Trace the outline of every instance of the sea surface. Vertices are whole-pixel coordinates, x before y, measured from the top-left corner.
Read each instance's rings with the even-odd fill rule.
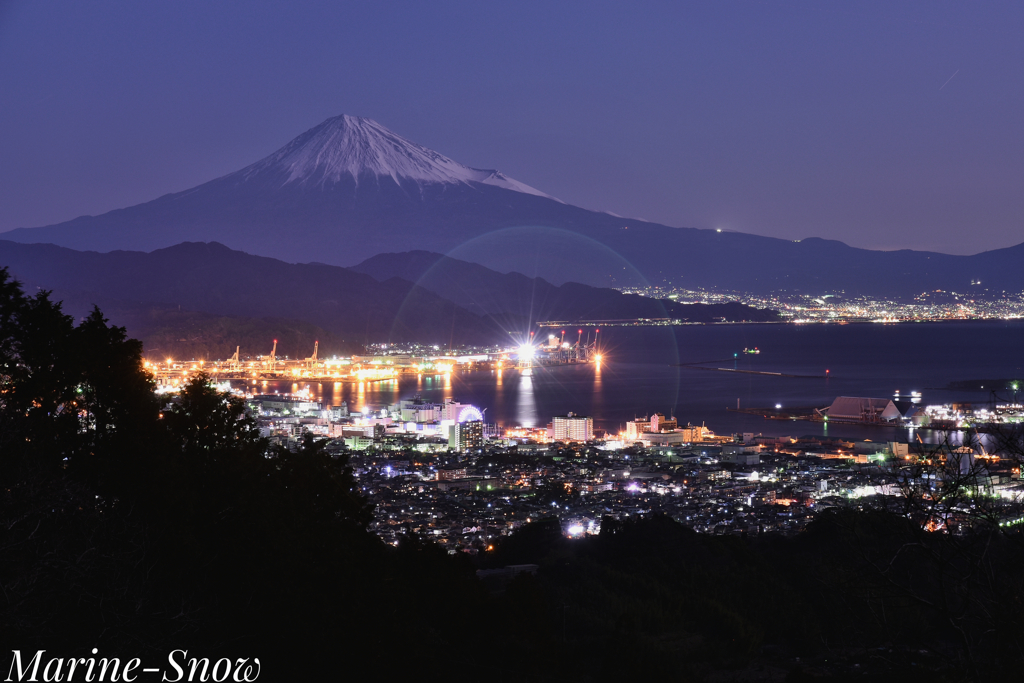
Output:
[[[961,401],[984,405],[992,399],[989,391],[953,391],[945,388],[951,381],[1024,377],[1024,320],[883,324],[770,324],[692,325],[669,327],[610,327],[601,329],[603,363],[532,369],[532,376],[514,369],[458,372],[445,376],[408,377],[383,383],[354,384],[269,382],[261,391],[285,393],[308,389],[311,396],[331,405],[346,400],[351,410],[375,410],[417,394],[430,402],[451,398],[485,409],[485,420],[503,425],[545,426],[553,416],[569,412],[593,416],[597,427],[617,432],[627,420],[657,412],[676,417],[681,423],[704,424],[718,434],[749,432],[778,436],[827,436],[854,439],[907,439],[907,429],[774,420],[729,409],[781,406],[785,409],[826,407],[838,396],[892,397],[897,389],[904,395],[920,391],[924,405]],[[707,366],[811,376],[789,377],[715,371],[679,365],[706,361]],[[759,348],[758,355],[743,354],[743,348]],[[1005,391],[997,395],[1002,402],[1014,398]],[[930,432],[920,430],[926,442]]]

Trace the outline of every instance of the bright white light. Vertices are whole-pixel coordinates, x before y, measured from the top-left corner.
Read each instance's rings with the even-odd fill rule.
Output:
[[[533,346],[528,344],[524,344],[518,348],[518,354],[521,359],[532,359],[534,356],[535,350]]]
[[[580,535],[584,533],[584,526],[576,524],[568,528],[569,535],[575,536]]]
[[[777,410],[782,408],[782,405],[780,404],[776,404],[775,407]]]
[[[457,421],[461,423],[469,421],[483,421],[483,416],[480,410],[473,406],[468,406],[460,411]]]

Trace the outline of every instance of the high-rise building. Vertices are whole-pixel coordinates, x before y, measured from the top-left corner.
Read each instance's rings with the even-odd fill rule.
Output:
[[[473,420],[474,421],[458,422],[451,426],[449,432],[449,448],[462,452],[483,446],[483,422],[480,420]]]
[[[626,439],[631,442],[641,440],[641,434],[652,432],[670,432],[678,429],[678,423],[675,417],[667,418],[662,413],[657,413],[648,418],[638,418],[626,423]]]
[[[552,420],[552,438],[557,441],[589,441],[593,439],[593,418],[588,416],[578,416],[571,413],[565,416],[555,416]]]

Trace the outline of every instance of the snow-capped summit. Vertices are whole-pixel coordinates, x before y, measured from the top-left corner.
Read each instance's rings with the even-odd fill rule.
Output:
[[[470,168],[443,155],[404,138],[371,119],[345,115],[329,119],[300,135],[274,153],[238,173],[246,177],[271,171],[281,173],[287,178],[286,183],[303,183],[326,184],[353,180],[358,184],[361,176],[390,177],[399,186],[405,179],[419,183],[468,184],[479,183],[548,198],[545,193],[508,177],[497,171]]]

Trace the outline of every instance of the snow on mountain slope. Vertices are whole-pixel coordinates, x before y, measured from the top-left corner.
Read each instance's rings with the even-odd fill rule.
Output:
[[[234,174],[246,178],[267,172],[278,172],[287,176],[286,184],[291,182],[320,184],[337,183],[348,175],[358,183],[360,176],[368,174],[380,177],[391,177],[397,185],[405,178],[422,183],[479,183],[543,197],[554,198],[538,190],[495,171],[470,168],[427,148],[401,137],[375,121],[366,118],[342,115],[330,119],[307,131],[270,156]]]

